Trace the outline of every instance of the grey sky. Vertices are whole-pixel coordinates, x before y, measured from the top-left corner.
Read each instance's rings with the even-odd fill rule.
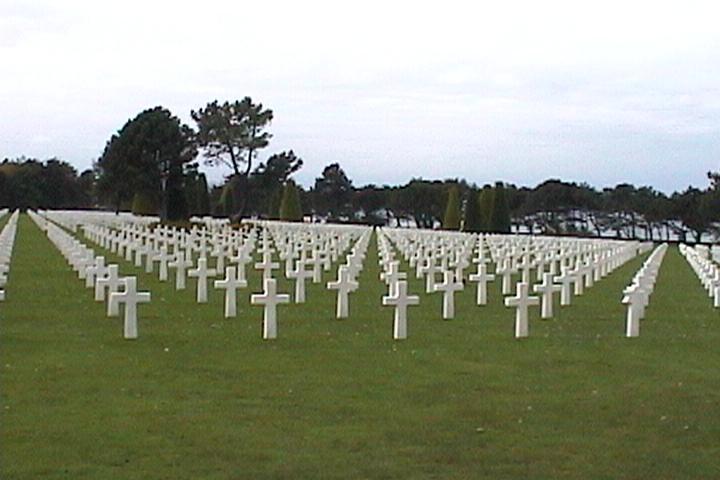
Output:
[[[84,170],[99,156],[109,136],[143,109],[162,104],[191,125],[189,112],[212,100],[235,100],[247,95],[275,110],[272,144],[259,157],[291,148],[306,161],[297,179],[308,186],[327,163],[339,162],[357,186],[367,183],[403,183],[413,177],[436,178],[462,177],[479,184],[499,179],[529,186],[551,177],[588,182],[599,187],[622,182],[649,184],[665,191],[706,185],[705,171],[720,168],[720,9],[711,2],[594,2],[592,7],[573,2],[358,2],[346,5],[342,2],[174,2],[0,1],[0,157],[59,157]],[[209,177],[218,180],[227,171],[212,169]]]

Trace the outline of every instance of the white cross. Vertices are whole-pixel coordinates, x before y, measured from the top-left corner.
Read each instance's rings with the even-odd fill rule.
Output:
[[[245,268],[246,264],[251,263],[253,259],[250,252],[252,248],[249,244],[246,243],[238,249],[237,255],[230,258],[230,261],[237,264],[237,278],[240,280],[246,280],[246,273]]]
[[[105,276],[97,279],[95,285],[95,301],[105,301],[106,296],[105,292],[107,288],[108,295],[119,290],[119,287],[123,285],[123,278],[119,277],[119,268],[117,264],[112,264],[107,266],[107,270]],[[109,308],[108,309],[108,316],[113,316]]]
[[[156,254],[152,257],[153,261],[159,261],[159,281],[167,281],[168,277],[168,262],[175,257],[172,255],[168,254],[168,247],[165,245],[163,245],[159,253]]]
[[[105,259],[102,255],[97,257],[95,257],[95,261],[93,265],[86,267],[85,284],[86,288],[94,288],[96,279],[101,278],[105,275],[107,271],[107,267],[105,265]]]
[[[269,251],[265,251],[263,254],[263,261],[255,264],[255,270],[263,270],[263,279],[266,280],[272,278],[272,270],[279,268],[279,263],[273,262],[272,259],[272,253]]]
[[[225,301],[224,308],[225,318],[235,317],[237,313],[237,291],[238,289],[247,287],[247,282],[237,278],[236,267],[225,267],[225,278],[221,280],[214,280],[214,287],[216,288],[225,290]]]
[[[182,290],[186,288],[186,271],[188,267],[192,267],[193,263],[191,259],[192,256],[190,250],[184,251],[179,249],[174,252],[174,260],[168,263],[168,266],[175,269],[175,286],[176,290]]]
[[[261,294],[255,294],[251,295],[251,304],[256,305],[264,305],[263,328],[263,339],[273,339],[277,338],[277,304],[289,303],[290,299],[289,294],[278,294],[276,280],[272,278],[266,278],[264,281],[264,292]]]
[[[495,275],[489,274],[487,272],[487,267],[485,263],[478,263],[477,272],[469,275],[468,279],[473,282],[477,282],[477,292],[476,301],[477,305],[487,305],[487,284],[490,282],[495,280]]]
[[[387,265],[386,270],[380,273],[380,279],[384,281],[388,285],[389,289],[389,295],[392,296],[394,295],[396,286],[398,281],[406,279],[406,273],[399,271],[399,261],[390,261]]]
[[[313,277],[313,271],[305,270],[306,260],[298,260],[296,263],[296,268],[290,272],[287,278],[295,280],[295,292],[294,299],[295,303],[304,303],[306,298],[305,291],[305,280]]]
[[[205,303],[208,301],[207,296],[207,281],[208,277],[213,277],[217,275],[217,271],[214,269],[207,269],[207,257],[199,257],[197,268],[188,271],[188,276],[193,277],[197,277],[197,303]]]
[[[541,294],[542,301],[541,306],[541,319],[550,319],[553,315],[553,294],[562,290],[562,286],[553,284],[553,274],[548,272],[543,274],[542,283],[533,287],[533,292]]]
[[[320,283],[322,279],[322,273],[321,269],[323,262],[323,260],[318,250],[313,250],[313,254],[311,258],[306,262],[313,267],[312,271],[313,275],[313,283]]]
[[[435,280],[435,275],[443,270],[437,265],[436,265],[434,257],[428,257],[426,265],[423,267],[426,277],[426,293],[430,293],[434,292]]]
[[[569,272],[575,279],[574,284],[574,295],[579,296],[583,294],[584,288],[584,283],[585,267],[578,262],[575,268]]]
[[[114,292],[110,294],[109,302],[113,309],[118,309],[118,304],[124,304],[124,338],[129,339],[134,339],[138,337],[137,328],[137,304],[150,302],[152,295],[148,292],[137,292],[136,287],[136,277],[126,277],[124,280],[125,288],[123,292]]]
[[[385,306],[395,306],[393,329],[393,339],[407,339],[407,306],[419,305],[419,297],[414,295],[408,295],[407,288],[407,280],[399,280],[397,286],[396,291],[394,296],[384,296],[381,303]]]
[[[216,263],[215,268],[219,271],[223,271],[225,267],[225,263],[226,253],[225,246],[221,243],[215,243],[212,250],[211,255],[216,258]]]
[[[502,295],[510,295],[512,288],[512,275],[519,271],[511,266],[512,261],[508,258],[505,258],[502,265],[498,268],[496,263],[496,268],[495,273],[502,276]]]
[[[561,275],[556,276],[554,279],[555,282],[560,283],[561,287],[561,293],[560,306],[566,306],[571,304],[572,294],[571,285],[576,281],[576,277],[570,270],[568,266],[563,265],[561,268]]]
[[[515,338],[528,337],[528,313],[529,307],[539,305],[540,301],[538,297],[529,296],[529,284],[525,282],[519,282],[517,285],[517,292],[515,296],[505,298],[505,307],[516,307],[515,330]]]
[[[626,337],[630,338],[639,336],[639,331],[643,298],[644,292],[636,285],[634,285],[629,288],[625,289],[625,295],[621,302],[627,305],[626,326]]]
[[[349,306],[348,293],[356,290],[360,284],[352,278],[349,268],[345,265],[341,265],[338,269],[338,279],[335,281],[327,283],[327,288],[331,290],[337,290],[336,314],[336,318],[347,318],[349,313]]]
[[[438,283],[434,285],[434,292],[443,292],[443,300],[442,315],[445,320],[454,318],[454,293],[463,289],[463,283],[459,281],[456,281],[454,272],[447,269],[444,273],[444,279],[442,283]]]

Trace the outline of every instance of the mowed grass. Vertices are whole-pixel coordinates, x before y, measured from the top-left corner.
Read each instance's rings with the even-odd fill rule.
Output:
[[[20,221],[6,302],[0,304],[0,479],[72,478],[125,479],[415,478],[608,478],[718,478],[720,474],[720,315],[675,247],[668,251],[639,339],[623,338],[625,311],[619,296],[643,260],[634,259],[563,308],[554,320],[541,321],[533,311],[528,340],[513,339],[514,311],[501,306],[498,283],[491,287],[491,306],[474,306],[474,287],[457,296],[457,318],[443,322],[440,295],[421,295],[421,306],[410,309],[409,338],[401,342],[392,341],[392,308],[379,306],[385,289],[379,280],[374,236],[360,281],[361,290],[351,295],[351,318],[334,320],[335,297],[321,285],[309,285],[306,304],[279,307],[279,339],[271,342],[261,340],[262,307],[249,306],[247,290],[241,297],[238,319],[223,319],[222,292],[211,290],[209,304],[196,305],[193,280],[186,291],[175,292],[173,282],[162,283],[121,260],[121,273],[138,275],[141,289],[152,291],[153,303],[140,306],[139,340],[122,340],[122,318],[110,319],[40,230],[24,215]],[[260,291],[259,275],[252,273],[250,291]],[[411,291],[421,293],[424,285],[412,275]],[[292,292],[291,283],[280,281],[282,291]]]

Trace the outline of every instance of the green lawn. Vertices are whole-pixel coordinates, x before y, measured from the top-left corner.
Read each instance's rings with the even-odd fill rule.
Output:
[[[243,294],[237,319],[223,319],[222,292],[211,290],[209,304],[196,305],[193,280],[185,292],[176,292],[172,280],[162,285],[154,275],[139,274],[139,287],[152,292],[152,304],[140,306],[139,340],[122,340],[122,318],[110,319],[44,235],[24,214],[20,219],[6,301],[0,307],[0,479],[91,479],[438,478],[717,479],[720,475],[720,317],[676,247],[668,250],[639,339],[624,339],[624,307],[619,303],[621,292],[643,260],[638,257],[597,284],[552,320],[541,321],[533,311],[528,340],[513,339],[513,310],[501,306],[498,281],[491,289],[491,306],[475,307],[472,287],[457,297],[457,319],[441,321],[441,296],[422,296],[420,307],[411,308],[408,341],[392,341],[392,309],[379,306],[384,287],[379,281],[374,237],[357,292],[351,295],[351,319],[334,320],[334,295],[318,285],[308,286],[308,303],[279,308],[279,339],[270,343],[261,339],[262,307],[251,307]],[[137,272],[129,263],[121,262],[122,274]],[[252,274],[251,290],[259,291],[259,276]],[[413,278],[411,290],[419,293],[423,286]],[[290,291],[290,284],[281,280],[281,290]]]

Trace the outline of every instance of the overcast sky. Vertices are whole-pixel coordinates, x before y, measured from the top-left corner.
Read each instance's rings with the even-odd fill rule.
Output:
[[[598,187],[624,182],[653,186],[667,192],[693,185],[705,187],[707,169],[720,170],[720,8],[713,2],[674,1],[532,2],[408,2],[220,1],[170,2],[125,0],[121,2],[0,0],[0,158],[24,155],[43,159],[56,156],[82,169],[90,167],[111,135],[142,110],[160,104],[193,126],[189,113],[212,100],[233,100],[248,96],[274,110],[271,145],[260,154],[260,161],[275,152],[292,148],[306,163],[297,180],[308,186],[328,163],[339,162],[356,185],[403,183],[414,177],[435,178],[461,177],[478,184],[500,180],[531,186],[549,178],[588,182]],[[211,179],[220,180],[227,170],[209,169]]]

